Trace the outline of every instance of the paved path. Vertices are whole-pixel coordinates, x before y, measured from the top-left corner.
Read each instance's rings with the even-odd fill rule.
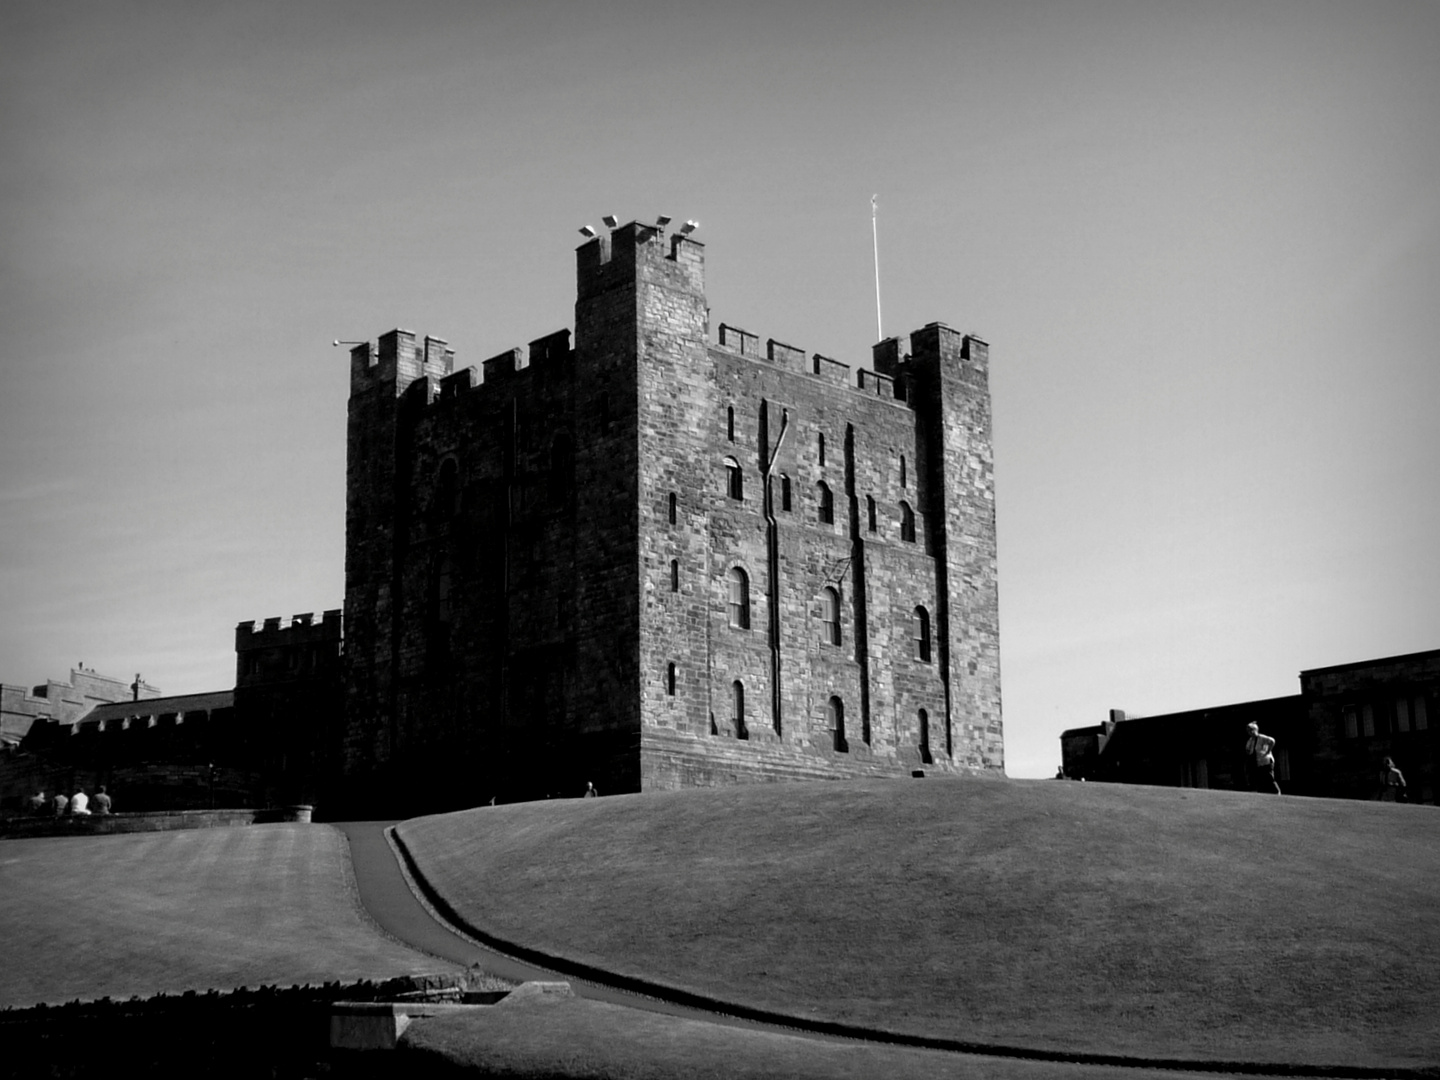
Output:
[[[394,821],[331,823],[349,839],[353,868],[361,902],[369,914],[387,933],[418,950],[465,967],[477,964],[489,973],[515,981],[567,981],[578,996],[681,1017],[780,1031],[789,1029],[743,1021],[607,987],[525,963],[472,942],[439,921],[415,898],[384,832]]]

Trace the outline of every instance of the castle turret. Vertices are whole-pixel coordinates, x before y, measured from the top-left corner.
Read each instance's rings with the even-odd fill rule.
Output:
[[[388,760],[393,751],[394,685],[397,639],[395,596],[397,548],[409,508],[405,463],[410,451],[404,429],[402,404],[417,391],[427,402],[433,394],[433,384],[451,374],[453,355],[442,339],[426,337],[418,345],[413,332],[397,329],[352,349],[347,445],[346,582],[346,728],[344,757],[372,765]]]
[[[693,515],[708,484],[711,462],[693,453],[688,439],[710,422],[714,396],[707,355],[702,243],[632,222],[581,246],[577,252],[576,334],[577,521],[583,523],[587,539],[576,547],[577,707],[608,732],[606,754],[618,763],[607,772],[622,790],[638,790],[643,686],[679,639],[703,637],[703,619],[642,619],[646,585],[672,557],[655,528],[669,518],[668,495],[679,492],[678,514]],[[702,549],[690,553],[681,572],[692,582],[707,575]]]
[[[917,463],[927,481],[924,521],[930,552],[936,560],[939,610],[937,621],[939,660],[946,691],[947,739],[960,764],[1003,768],[1000,691],[997,567],[990,398],[988,387],[988,344],[937,322],[911,334],[912,405],[917,412]]]

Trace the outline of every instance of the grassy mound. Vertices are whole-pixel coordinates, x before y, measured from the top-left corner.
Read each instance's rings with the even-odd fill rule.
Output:
[[[1440,1061],[1440,903],[1440,814],[1427,807],[1255,796],[1241,793],[1031,781],[972,782],[929,779],[746,787],[495,807],[410,821],[399,827],[424,876],[464,919],[489,934],[573,960],[708,996],[791,1015],[973,1042],[1143,1057],[1368,1066],[1422,1066]]]
[[[113,836],[0,841],[0,1007],[242,986],[283,985],[410,975],[442,968],[444,964],[383,937],[361,914],[350,884],[347,847],[340,832],[323,825],[271,825]]]

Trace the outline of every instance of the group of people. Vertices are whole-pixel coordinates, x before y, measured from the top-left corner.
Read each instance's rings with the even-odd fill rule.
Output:
[[[29,803],[32,813],[40,815],[50,812],[56,817],[70,816],[109,815],[112,811],[112,800],[104,785],[100,785],[92,799],[82,788],[78,788],[73,795],[68,796],[58,791],[50,800],[42,790],[32,796]]]
[[[1247,755],[1251,756],[1255,790],[1270,793],[1280,794],[1281,790],[1275,776],[1275,761],[1273,751],[1277,740],[1260,732],[1255,721],[1248,724],[1249,734],[1245,747]],[[1382,761],[1376,798],[1381,801],[1408,802],[1406,781],[1403,774],[1388,755]]]

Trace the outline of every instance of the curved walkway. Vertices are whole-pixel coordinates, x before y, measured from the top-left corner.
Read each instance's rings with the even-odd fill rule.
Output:
[[[792,1030],[781,1026],[740,1021],[706,1010],[687,1007],[591,982],[575,976],[522,961],[480,945],[439,921],[415,894],[385,833],[396,821],[330,823],[348,838],[356,883],[362,905],[384,931],[411,947],[461,966],[478,965],[487,972],[516,982],[567,980],[577,996],[680,1017],[783,1031]]]

